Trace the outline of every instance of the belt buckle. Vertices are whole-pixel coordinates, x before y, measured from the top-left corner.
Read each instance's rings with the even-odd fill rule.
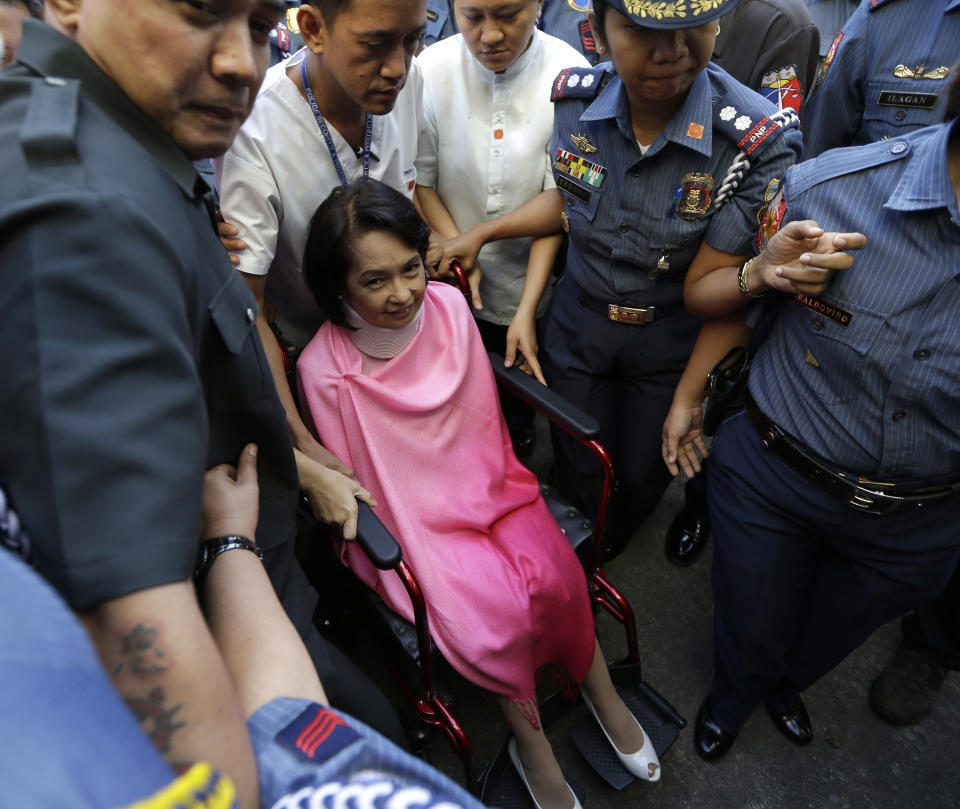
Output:
[[[642,325],[653,320],[655,309],[654,305],[644,308],[637,308],[620,306],[613,304],[608,304],[608,311],[607,316],[609,320],[617,322]]]
[[[852,493],[846,502],[849,506],[863,512],[878,515],[884,515],[903,502],[905,498],[872,489],[865,488],[856,484]]]

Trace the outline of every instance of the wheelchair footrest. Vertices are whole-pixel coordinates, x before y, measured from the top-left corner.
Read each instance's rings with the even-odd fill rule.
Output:
[[[533,801],[523,784],[510,759],[507,747],[508,736],[502,745],[497,755],[482,775],[480,800],[484,805],[500,809],[534,809]],[[582,805],[585,801],[586,790],[563,769],[565,779]]]
[[[679,731],[686,723],[659,694],[646,684],[641,684],[635,692],[619,690],[620,694],[628,708],[637,718],[645,732],[649,734],[657,754],[661,758],[679,735]],[[584,718],[574,729],[570,736],[576,747],[595,771],[615,789],[622,790],[638,779],[623,767],[605,736],[591,714],[587,713]]]

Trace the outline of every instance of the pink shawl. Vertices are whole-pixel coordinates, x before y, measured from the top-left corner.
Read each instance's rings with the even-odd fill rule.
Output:
[[[433,637],[451,664],[476,684],[520,702],[535,695],[534,672],[545,662],[559,663],[577,683],[584,677],[593,655],[593,624],[584,574],[572,550],[541,499],[536,478],[516,459],[500,409],[491,367],[463,296],[450,286],[430,283],[426,292],[420,330],[394,358],[362,374],[362,356],[344,329],[325,323],[298,360],[302,399],[323,444],[353,469],[378,502],[377,514],[401,544],[404,556],[424,588]],[[412,620],[410,601],[395,572],[378,572],[354,543],[342,543],[341,558],[398,613]]]

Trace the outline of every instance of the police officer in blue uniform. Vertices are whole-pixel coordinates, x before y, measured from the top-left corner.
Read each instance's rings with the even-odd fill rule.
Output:
[[[775,108],[709,62],[718,23],[716,18],[735,4],[729,2],[687,18],[645,16],[643,5],[595,2],[594,22],[600,43],[613,60],[591,71],[569,71],[554,82],[555,124],[550,153],[570,241],[566,269],[543,325],[544,373],[553,388],[598,418],[617,465],[619,483],[608,529],[607,555],[616,555],[656,505],[669,481],[659,457],[660,426],[668,409],[674,384],[696,338],[701,322],[682,307],[682,281],[691,263],[722,261],[724,256],[746,254],[767,184],[795,160],[801,140],[789,114],[778,117]],[[595,512],[601,484],[594,461],[565,435],[554,435],[556,467],[561,487],[591,513]],[[731,194],[730,171],[743,158],[751,164]],[[692,61],[698,66],[692,80],[678,81]]]
[[[777,728],[796,745],[810,742],[814,732],[799,693],[829,671],[881,624],[940,594],[960,559],[960,430],[954,417],[960,403],[957,381],[960,370],[960,288],[955,281],[960,258],[960,130],[954,120],[882,142],[829,152],[791,169],[764,216],[761,241],[770,240],[757,259],[697,280],[687,289],[687,303],[700,312],[730,305],[770,288],[783,289],[775,269],[811,254],[811,242],[801,241],[787,250],[785,236],[812,220],[835,231],[863,231],[867,239],[852,268],[835,274],[819,295],[776,293],[767,299],[777,318],[751,365],[746,409],[724,421],[711,447],[708,494],[714,530],[715,672],[711,690],[697,717],[695,740],[699,755],[712,760],[725,754],[754,707],[763,700]],[[722,353],[726,348],[713,322],[706,326],[683,384],[705,372],[700,349]],[[960,87],[954,86],[948,106],[953,119],[960,110]],[[695,287],[712,283],[708,302]]]
[[[544,193],[513,213],[479,225],[445,247],[445,259],[458,258],[470,266],[482,242],[519,235],[543,235],[556,229],[559,219],[570,236],[566,267],[542,326],[543,370],[552,388],[600,421],[603,441],[614,457],[619,477],[607,532],[607,558],[622,550],[642,519],[653,510],[671,478],[660,460],[660,432],[675,386],[702,323],[683,309],[683,279],[690,265],[736,262],[747,253],[768,184],[797,159],[801,139],[792,110],[780,111],[709,62],[721,17],[737,0],[685,5],[686,16],[678,16],[675,3],[596,1],[592,21],[599,47],[613,60],[591,68],[564,70],[554,81],[555,118],[550,153],[557,188]],[[555,467],[563,493],[589,513],[596,515],[603,477],[592,455],[560,433],[554,435]]]
[[[864,0],[834,40],[820,69],[804,113],[804,159],[814,157],[829,148],[861,144],[902,135],[916,128],[943,120],[943,98],[949,70],[960,55],[960,0]]]
[[[813,157],[828,148],[899,137],[912,130],[939,122],[943,118],[948,70],[960,56],[960,3],[955,0],[865,0],[839,33],[818,78],[821,83],[810,100],[804,119],[806,157]],[[870,705],[881,716],[896,725],[912,724],[928,714],[948,670],[960,668],[960,569],[943,595],[931,604],[918,609],[903,621],[904,642],[892,661],[870,688]]]

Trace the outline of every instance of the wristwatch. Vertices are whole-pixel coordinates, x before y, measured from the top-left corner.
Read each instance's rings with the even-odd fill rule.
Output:
[[[255,553],[260,561],[263,562],[263,553],[254,541],[242,536],[230,535],[210,539],[203,542],[199,545],[194,573],[194,580],[200,580],[208,572],[216,557],[224,552],[235,549],[244,549]]]

